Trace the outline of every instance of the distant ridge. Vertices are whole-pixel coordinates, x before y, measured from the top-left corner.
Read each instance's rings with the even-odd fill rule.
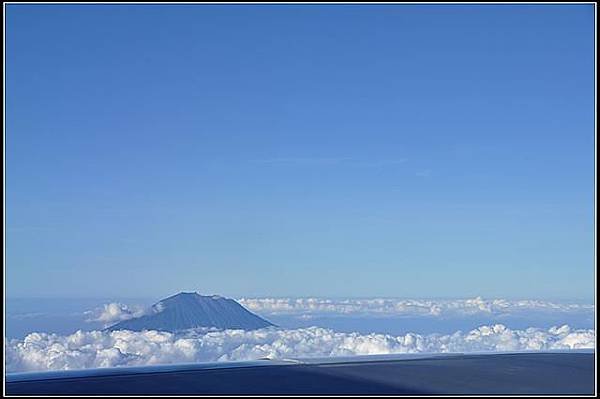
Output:
[[[152,313],[136,318],[122,321],[105,329],[110,331],[119,330],[131,330],[135,331],[150,330],[168,331],[172,332],[186,329],[202,327],[212,327],[220,329],[236,329],[251,330],[274,326],[273,324],[250,312],[234,300],[216,295],[206,296],[193,292],[182,292],[162,300],[152,306]]]

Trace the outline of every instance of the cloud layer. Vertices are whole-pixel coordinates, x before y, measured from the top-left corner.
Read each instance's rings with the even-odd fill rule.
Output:
[[[332,314],[386,316],[384,315],[407,316],[448,316],[485,314],[489,315],[512,314],[523,312],[594,312],[594,305],[558,303],[536,300],[521,300],[513,301],[502,299],[493,299],[487,300],[480,297],[469,299],[444,300],[414,299],[393,299],[385,298],[351,299],[307,298],[242,298],[237,301],[250,310],[265,315],[307,315]]]
[[[153,309],[140,306],[121,304],[123,303],[111,303],[105,304],[102,308],[98,308],[94,310],[85,312],[87,317],[86,321],[91,322],[101,322],[106,326],[114,324],[120,321],[140,317],[153,311]]]
[[[190,330],[176,334],[154,331],[135,332],[129,331],[79,331],[69,336],[41,333],[28,334],[23,340],[12,340],[5,343],[6,363],[7,372],[129,366],[189,362],[247,360],[269,357],[274,358],[317,357],[404,353],[539,350],[595,348],[595,330],[573,330],[566,325],[545,330],[532,328],[524,330],[512,330],[500,324],[487,326],[482,326],[467,333],[421,335],[411,333],[399,336],[376,334],[343,333],[317,327],[289,330],[270,328],[252,331],[234,330],[217,331],[213,330]]]

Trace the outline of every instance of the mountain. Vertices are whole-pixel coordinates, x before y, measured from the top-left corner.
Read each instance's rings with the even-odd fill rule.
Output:
[[[197,293],[187,293],[183,292],[162,300],[152,306],[151,313],[137,318],[122,321],[106,329],[110,331],[119,330],[130,330],[137,331],[146,330],[175,331],[200,327],[214,327],[220,329],[237,329],[252,330],[272,326],[273,324],[252,313],[239,304],[235,300],[218,296],[204,296]]]

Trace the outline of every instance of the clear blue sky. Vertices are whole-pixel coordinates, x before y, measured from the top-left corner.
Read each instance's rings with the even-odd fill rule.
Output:
[[[498,6],[264,6],[127,6],[7,5],[6,54],[6,288],[9,296],[85,297],[164,296],[184,289],[225,295],[340,296],[594,298],[594,10],[592,5]]]

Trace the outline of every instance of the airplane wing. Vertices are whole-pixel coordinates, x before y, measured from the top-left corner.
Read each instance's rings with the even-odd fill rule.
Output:
[[[48,372],[15,373],[6,375],[5,395],[117,395],[201,395],[205,394],[240,395],[264,395],[271,394],[294,395],[328,394],[332,395],[427,394],[516,394],[524,395],[567,394],[595,395],[595,351],[524,352],[502,353],[390,355],[358,356],[343,358],[261,360],[242,362],[224,362],[96,369]]]

